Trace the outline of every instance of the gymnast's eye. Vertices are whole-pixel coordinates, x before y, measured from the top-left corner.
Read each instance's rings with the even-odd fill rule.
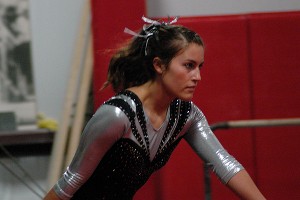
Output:
[[[194,63],[190,62],[189,63],[185,63],[185,67],[188,69],[192,69],[196,67],[196,65]]]

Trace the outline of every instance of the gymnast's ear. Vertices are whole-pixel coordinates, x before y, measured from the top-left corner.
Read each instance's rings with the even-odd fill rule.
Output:
[[[164,72],[166,68],[162,61],[159,57],[155,57],[153,60],[153,66],[155,70],[158,74],[163,74],[163,72]]]

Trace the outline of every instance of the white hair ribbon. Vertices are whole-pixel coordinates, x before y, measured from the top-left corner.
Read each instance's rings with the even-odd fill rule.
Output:
[[[155,27],[148,30],[146,29],[149,28],[146,24],[143,27],[143,29],[145,33],[145,35],[142,35],[135,32],[131,30],[126,27],[125,26],[124,32],[128,34],[132,35],[136,37],[141,37],[146,39],[145,51],[145,55],[147,55],[147,49],[149,38],[150,36],[154,35],[154,32],[157,31],[157,27],[156,29],[155,26],[164,25],[166,25],[167,26],[177,22],[179,17],[175,17],[171,22],[169,17],[168,19],[168,22],[161,22],[147,18],[144,16],[142,16],[142,19],[145,23],[151,24],[150,26],[151,28],[151,26]]]

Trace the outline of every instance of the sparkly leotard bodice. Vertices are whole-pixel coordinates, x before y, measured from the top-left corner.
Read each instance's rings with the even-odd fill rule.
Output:
[[[87,125],[84,131],[79,147],[73,160],[62,178],[58,182],[54,188],[57,194],[63,199],[87,200],[100,199],[132,199],[137,190],[143,186],[153,172],[165,165],[174,149],[182,138],[185,138],[202,159],[213,164],[214,170],[221,179],[226,182],[236,173],[242,169],[242,166],[231,156],[224,150],[211,131],[202,113],[194,104],[176,99],[170,105],[165,123],[157,130],[153,128],[144,112],[141,101],[135,94],[129,91],[124,91],[106,102],[99,109]]]

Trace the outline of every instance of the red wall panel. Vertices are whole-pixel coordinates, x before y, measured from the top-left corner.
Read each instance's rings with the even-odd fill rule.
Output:
[[[123,32],[124,28],[127,27],[133,30],[139,29],[142,25],[141,17],[145,14],[145,4],[144,0],[134,0],[130,1],[122,0],[115,1],[105,0],[91,0],[92,8],[92,24],[94,43],[94,62],[93,87],[95,107],[96,108],[100,105],[106,100],[114,94],[110,88],[104,90],[100,92],[100,89],[106,80],[106,76],[109,62],[111,56],[115,49],[121,47],[125,40],[131,37],[131,36]]]
[[[259,14],[249,16],[250,37],[251,55],[251,71],[253,78],[253,92],[254,118],[281,118],[300,117],[300,41],[299,37],[300,33],[300,12],[292,12],[290,13],[281,13]],[[255,134],[258,183],[260,187],[264,192],[268,199],[299,199],[300,179],[300,159],[299,155],[300,127],[296,127],[261,128],[255,130]]]

